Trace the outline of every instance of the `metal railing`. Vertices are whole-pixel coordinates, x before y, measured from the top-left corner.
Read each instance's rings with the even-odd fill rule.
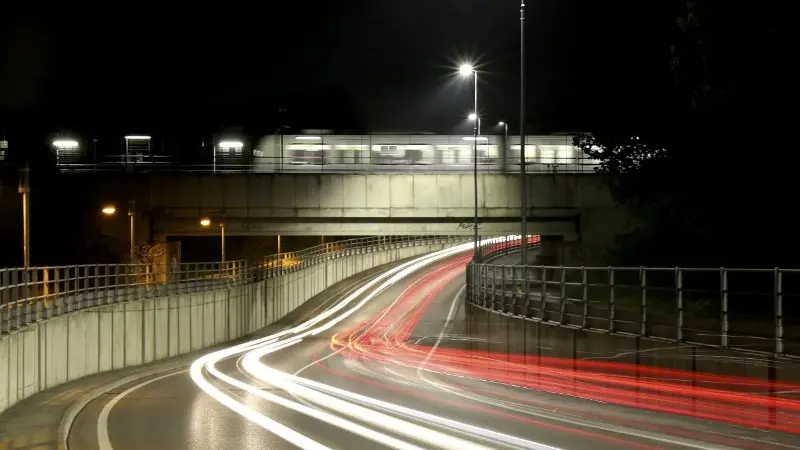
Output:
[[[85,265],[0,269],[0,332],[8,331],[33,322],[80,309],[138,299],[174,294],[189,293],[234,286],[252,280],[253,274],[248,268],[245,261],[231,261],[222,263],[204,263],[113,265]]]
[[[262,279],[275,277],[322,262],[350,255],[386,249],[461,242],[467,239],[462,236],[380,236],[354,239],[324,244],[297,252],[285,253],[264,257],[260,264],[252,265],[243,260],[218,263],[145,264],[133,265],[83,265],[0,269],[0,333],[20,328],[27,324],[86,308],[160,296],[197,292],[231,287]]]
[[[453,244],[470,241],[469,236],[453,236],[443,235],[441,236],[378,236],[359,238],[327,243],[296,252],[290,252],[267,256],[263,258],[261,266],[264,270],[264,276],[272,277],[299,270],[324,261],[350,255],[370,252],[384,249],[410,247],[433,244]]]
[[[468,301],[474,305],[493,312],[561,326],[731,349],[800,356],[800,269],[666,268],[634,267],[580,267],[484,264],[472,263],[468,270]]]

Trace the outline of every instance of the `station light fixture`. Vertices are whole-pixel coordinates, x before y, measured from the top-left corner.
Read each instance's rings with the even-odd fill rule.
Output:
[[[151,138],[151,136],[145,135],[129,135],[125,136],[126,141],[127,140],[150,140]]]
[[[237,150],[242,149],[244,145],[243,142],[239,141],[223,141],[219,142],[218,147],[222,149],[233,149]]]
[[[466,136],[461,138],[466,141],[486,141],[489,139],[485,136],[478,136],[477,138],[475,137],[470,136]]]
[[[319,136],[296,136],[295,139],[298,140],[312,140],[316,141],[317,140],[321,140],[321,137]]]
[[[207,218],[202,218],[200,221],[200,225],[204,227],[208,227],[211,225],[211,221],[210,219],[206,217]]]
[[[111,216],[116,214],[116,207],[113,205],[105,205],[101,210],[102,213],[107,216]]]
[[[75,149],[79,147],[79,143],[75,140],[67,139],[59,139],[53,141],[52,145],[58,149]]]

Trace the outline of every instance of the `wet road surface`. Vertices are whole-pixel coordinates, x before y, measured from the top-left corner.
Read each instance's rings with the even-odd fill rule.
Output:
[[[800,369],[788,362],[781,363],[779,385],[762,378],[702,378],[680,370],[688,354],[697,359],[699,353],[680,347],[644,344],[633,339],[600,341],[607,337],[529,325],[520,333],[519,325],[464,306],[465,252],[442,258],[382,288],[383,280],[368,286],[379,271],[362,274],[340,283],[311,301],[277,325],[265,330],[264,337],[327,313],[330,317],[302,330],[213,358],[196,367],[127,385],[92,402],[77,416],[69,438],[70,449],[130,449],[449,448],[453,449],[518,448],[608,449],[703,448],[800,448]],[[700,360],[718,362],[708,372],[725,376],[735,368],[761,364],[744,356],[701,351]],[[635,369],[630,358],[638,353],[635,361],[666,373]],[[725,405],[737,414],[731,419],[720,408]],[[599,360],[617,365],[587,365]],[[348,312],[347,316],[334,324],[330,320]],[[293,344],[292,338],[305,333],[301,341]]]

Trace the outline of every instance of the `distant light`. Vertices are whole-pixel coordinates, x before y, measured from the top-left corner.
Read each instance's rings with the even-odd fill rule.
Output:
[[[461,138],[466,141],[473,141],[477,140],[480,141],[484,141],[488,140],[488,138],[484,136],[480,136],[476,138],[474,137],[465,137]]]
[[[129,135],[124,137],[127,140],[150,140],[151,138],[151,136],[143,135]]]
[[[78,148],[79,144],[77,141],[73,140],[56,140],[54,141],[53,142],[53,146],[60,149],[73,149]]]
[[[460,75],[466,77],[472,75],[474,72],[474,68],[473,64],[465,63],[460,65],[458,70]]]
[[[211,223],[211,220],[208,218],[204,218],[200,220],[200,225],[204,227],[209,227]]]
[[[243,148],[243,143],[240,141],[222,141],[217,145],[222,149],[239,149]]]
[[[498,126],[504,126],[507,124],[503,121],[499,121],[501,122],[498,122]]]
[[[477,114],[473,112],[468,115],[468,120],[473,121],[474,121],[478,118]]]
[[[301,140],[321,140],[321,137],[319,136],[296,136],[296,138],[294,139]]]
[[[110,216],[115,214],[116,212],[116,207],[113,205],[107,205],[102,208],[101,212],[105,215]]]

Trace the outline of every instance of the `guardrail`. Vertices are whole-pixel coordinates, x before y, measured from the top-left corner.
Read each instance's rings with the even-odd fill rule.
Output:
[[[458,243],[468,239],[462,236],[379,236],[366,238],[359,238],[324,244],[301,251],[268,256],[263,258],[260,265],[250,265],[245,261],[206,263],[115,265],[86,265],[0,269],[0,334],[40,320],[86,308],[139,299],[217,289],[279,276],[322,262],[354,254],[386,249],[440,243]]]
[[[323,244],[296,252],[283,253],[264,257],[261,266],[264,270],[264,276],[272,277],[293,271],[299,270],[326,260],[359,253],[364,253],[384,249],[401,247],[410,247],[418,245],[456,243],[465,242],[470,240],[469,236],[445,236],[377,236],[351,239]]]
[[[579,267],[482,264],[471,263],[468,269],[468,301],[474,305],[492,312],[560,326],[708,346],[800,357],[800,269],[769,269],[610,267]]]

